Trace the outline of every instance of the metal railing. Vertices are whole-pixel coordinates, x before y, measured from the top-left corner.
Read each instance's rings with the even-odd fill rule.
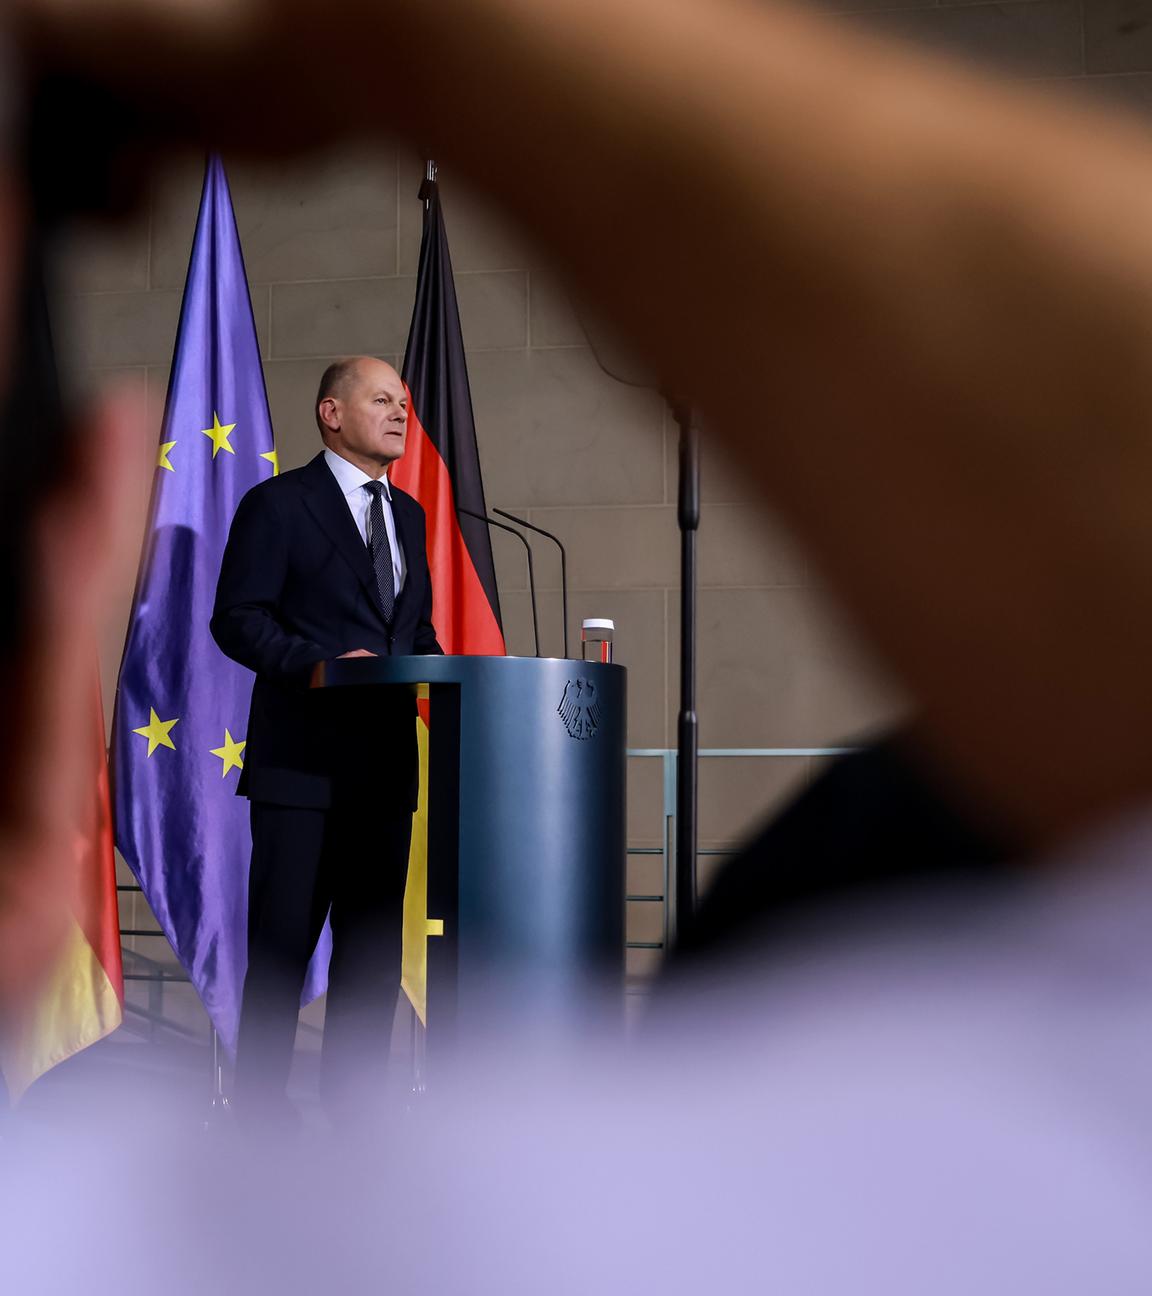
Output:
[[[676,931],[675,892],[675,833],[678,754],[676,749],[639,748],[626,750],[628,759],[659,759],[662,763],[663,815],[662,845],[655,847],[627,847],[628,857],[657,856],[662,858],[663,894],[626,894],[626,903],[660,903],[663,907],[662,939],[658,941],[626,941],[626,949],[665,950],[674,943]],[[773,747],[769,748],[721,748],[699,749],[699,759],[797,759],[843,755],[854,749],[847,747]],[[705,847],[697,849],[697,857],[729,856],[736,853],[736,847]]]
[[[626,904],[658,904],[663,906],[661,940],[626,940],[626,949],[659,951],[670,947],[675,940],[676,922],[674,895],[676,797],[678,752],[669,748],[638,748],[627,750],[627,758],[660,760],[662,767],[663,830],[661,846],[628,846],[627,857],[657,857],[661,859],[662,889],[661,893],[626,893]],[[125,957],[135,965],[134,970],[125,970],[125,981],[146,983],[149,987],[147,1009],[133,1004],[129,1010],[147,1026],[150,1034],[157,1029],[170,1029],[188,1038],[194,1038],[197,1032],[165,1015],[165,986],[175,983],[189,983],[183,970],[150,958],[133,949],[124,949]],[[839,756],[854,749],[847,747],[776,747],[772,748],[713,748],[699,750],[701,760],[728,759],[798,759]],[[162,930],[135,926],[119,930],[122,938],[166,939]],[[698,852],[699,857],[724,857],[736,853],[736,847],[702,847]],[[143,894],[137,884],[119,884],[117,892]]]
[[[158,1030],[165,1030],[189,1040],[201,1040],[203,1032],[171,1018],[165,1011],[165,988],[171,984],[189,984],[189,979],[182,968],[161,962],[125,945],[125,939],[142,938],[157,939],[166,943],[165,933],[158,928],[121,927],[119,931],[124,968],[123,977],[125,983],[142,983],[148,987],[146,1007],[125,998],[126,1025],[128,1016],[138,1025],[149,1040],[154,1040]],[[137,884],[116,884],[117,894],[143,894],[142,888]],[[208,1030],[210,1043],[210,1026],[206,1019],[204,1029]]]

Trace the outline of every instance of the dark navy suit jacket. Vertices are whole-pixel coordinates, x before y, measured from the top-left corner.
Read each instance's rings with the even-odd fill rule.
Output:
[[[368,798],[368,811],[397,797],[410,804],[415,793],[416,752],[413,701],[409,695],[370,689],[311,690],[308,685],[314,665],[358,648],[381,656],[441,653],[431,621],[432,593],[425,546],[425,516],[418,502],[391,486],[393,516],[407,567],[404,586],[396,601],[391,629],[380,612],[370,557],[337,482],[320,454],[304,467],[267,480],[249,491],[237,508],[223,558],[210,630],[223,653],[256,673],[239,792],[254,800],[325,809],[341,794]]]

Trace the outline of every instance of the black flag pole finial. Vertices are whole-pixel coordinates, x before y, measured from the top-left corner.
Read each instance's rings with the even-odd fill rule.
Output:
[[[426,162],[426,173],[417,197],[427,205],[437,184],[438,170],[438,164],[429,158]]]

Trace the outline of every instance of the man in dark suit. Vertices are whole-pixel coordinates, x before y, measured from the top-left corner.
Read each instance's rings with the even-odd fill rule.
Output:
[[[355,357],[332,364],[321,379],[315,411],[325,449],[306,466],[267,480],[246,494],[237,510],[224,553],[211,629],[224,653],[256,673],[239,794],[250,797],[253,842],[249,900],[249,959],[240,1024],[236,1088],[239,1108],[266,1115],[282,1110],[306,968],[330,910],[333,940],[323,1055],[324,1095],[337,1102],[372,1094],[384,1063],[399,976],[402,901],[417,781],[415,709],[411,696],[356,689],[312,690],[309,685],[317,664],[332,658],[441,653],[431,620],[432,593],[425,549],[425,517],[416,501],[388,483],[387,469],[404,454],[408,398],[395,369],[372,357]]]

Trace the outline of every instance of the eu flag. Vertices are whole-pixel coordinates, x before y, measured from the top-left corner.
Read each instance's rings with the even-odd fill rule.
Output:
[[[116,842],[226,1045],[234,1048],[246,960],[246,918],[250,836],[247,802],[234,795],[243,760],[252,675],[219,652],[208,631],[221,558],[235,509],[248,489],[279,471],[249,291],[228,185],[220,158],[209,158],[182,306],[155,472],[150,518],[120,674],[113,733]],[[325,959],[316,958],[306,998],[321,988]]]

